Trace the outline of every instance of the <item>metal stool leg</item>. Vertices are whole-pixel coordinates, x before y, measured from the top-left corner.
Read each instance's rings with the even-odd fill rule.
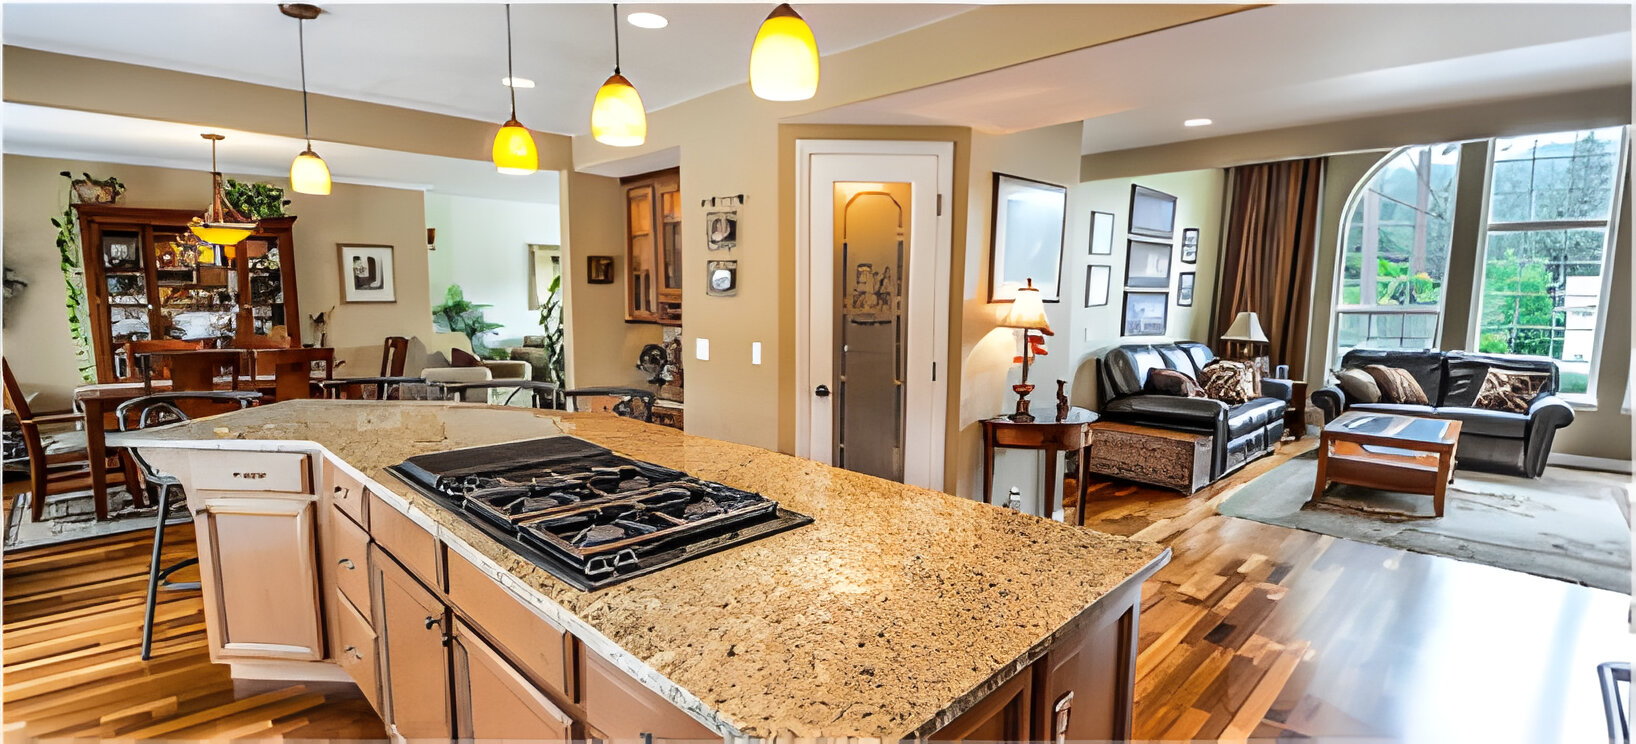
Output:
[[[198,558],[190,558],[160,569],[160,563],[169,508],[172,485],[163,483],[159,489],[158,512],[148,586],[141,651],[141,658],[145,661],[151,658],[152,637],[158,590],[196,590],[201,588],[200,582],[168,582],[168,577],[178,570],[198,563]]]

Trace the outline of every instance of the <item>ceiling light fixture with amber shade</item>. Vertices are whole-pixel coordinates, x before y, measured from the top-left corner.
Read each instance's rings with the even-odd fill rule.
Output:
[[[258,226],[257,222],[246,218],[227,203],[224,196],[222,173],[217,169],[216,152],[216,143],[224,139],[224,135],[213,133],[202,133],[201,138],[211,141],[212,159],[212,202],[202,217],[195,217],[189,224],[190,231],[202,241],[219,246],[233,246],[251,236]]]
[[[621,74],[618,5],[613,4],[615,63],[613,73],[603,84],[595,96],[591,117],[591,130],[594,140],[610,146],[621,147],[639,146],[645,142],[646,128],[645,108],[639,94],[629,80]]]
[[[510,117],[497,132],[492,149],[492,159],[499,173],[514,175],[527,175],[538,170],[538,151],[530,132],[517,119],[515,102],[517,85],[506,85],[510,95],[511,109]],[[515,81],[512,65],[512,47],[511,4],[505,5],[506,15],[507,53],[507,81]]]
[[[304,21],[317,18],[323,12],[318,6],[304,3],[287,3],[278,5],[284,15],[298,20],[298,37],[303,109],[303,125],[306,148],[293,159],[290,170],[290,181],[292,190],[303,194],[326,195],[331,193],[332,183],[330,171],[324,160],[314,152],[311,141],[308,96],[305,69],[304,36]]]
[[[810,25],[786,2],[774,9],[759,28],[751,51],[749,80],[752,92],[759,98],[774,101],[795,101],[811,99],[815,94],[819,78],[819,52]]]

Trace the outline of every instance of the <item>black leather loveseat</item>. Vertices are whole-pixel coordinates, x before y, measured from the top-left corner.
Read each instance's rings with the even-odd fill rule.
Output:
[[[1149,371],[1160,368],[1174,369],[1199,380],[1199,370],[1216,356],[1206,345],[1190,342],[1168,344],[1136,344],[1117,346],[1103,353],[1099,367],[1103,401],[1101,415],[1104,420],[1212,435],[1213,455],[1211,473],[1212,482],[1272,450],[1283,435],[1285,414],[1293,386],[1286,380],[1263,379],[1260,397],[1232,407],[1218,400],[1143,393]]]
[[[1337,385],[1313,392],[1312,401],[1323,413],[1326,423],[1350,408],[1456,420],[1463,424],[1456,451],[1457,467],[1536,478],[1544,470],[1556,430],[1574,422],[1574,410],[1558,396],[1559,374],[1555,361],[1546,357],[1480,354],[1457,351],[1452,352],[1355,349],[1342,356],[1342,370],[1374,364],[1405,369],[1423,389],[1429,405],[1351,402]],[[1524,414],[1473,407],[1489,369],[1549,374],[1549,381]]]

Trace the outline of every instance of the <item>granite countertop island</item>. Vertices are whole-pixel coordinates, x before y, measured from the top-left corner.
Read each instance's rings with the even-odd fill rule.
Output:
[[[290,401],[122,436],[117,443],[167,447],[230,449],[313,449],[314,443],[400,499],[397,505],[455,547],[457,542],[495,563],[552,605],[599,654],[628,656],[621,665],[648,671],[641,680],[728,736],[775,738],[849,737],[890,740],[927,736],[1046,651],[1056,636],[1118,586],[1150,576],[1169,556],[1163,546],[1087,530],[758,448],[712,440],[608,415],[434,403]],[[813,524],[709,555],[594,592],[579,592],[515,554],[383,470],[417,454],[556,435],[573,435],[633,457],[764,495],[815,520]]]

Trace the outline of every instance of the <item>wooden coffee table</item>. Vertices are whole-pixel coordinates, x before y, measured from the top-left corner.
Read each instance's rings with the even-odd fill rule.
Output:
[[[1446,491],[1455,465],[1455,450],[1461,428],[1461,422],[1365,411],[1348,411],[1323,427],[1318,448],[1318,466],[1312,501],[1321,497],[1330,483],[1335,482],[1399,492],[1432,495],[1436,517],[1444,516]]]

